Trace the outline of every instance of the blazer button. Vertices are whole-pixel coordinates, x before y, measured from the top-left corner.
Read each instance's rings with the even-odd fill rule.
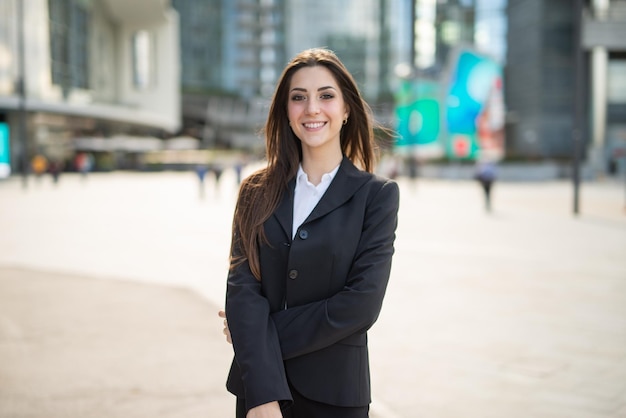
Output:
[[[289,271],[289,278],[293,280],[297,278],[298,274],[298,271],[294,269]]]
[[[306,240],[308,237],[308,231],[303,229],[299,231],[299,236],[302,240]]]

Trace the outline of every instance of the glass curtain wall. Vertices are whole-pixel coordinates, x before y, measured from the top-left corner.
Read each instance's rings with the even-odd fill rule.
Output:
[[[74,0],[49,0],[50,36],[51,71],[53,84],[61,86],[65,98],[73,88],[84,89],[89,89],[89,56],[88,51],[89,29],[89,11],[85,2]]]

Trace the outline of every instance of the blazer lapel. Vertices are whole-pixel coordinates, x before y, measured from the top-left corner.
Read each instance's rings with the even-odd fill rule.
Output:
[[[289,238],[290,241],[292,236],[293,216],[293,198],[295,186],[295,178],[289,182],[287,190],[283,197],[281,202],[277,208],[274,212],[274,215],[283,229],[285,233]]]
[[[344,156],[343,160],[337,173],[326,192],[304,223],[312,221],[325,215],[343,204],[353,196],[369,179],[369,174],[358,170],[348,158]]]

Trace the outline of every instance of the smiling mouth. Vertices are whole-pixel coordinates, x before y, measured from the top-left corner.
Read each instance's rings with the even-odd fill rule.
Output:
[[[321,127],[325,125],[326,122],[317,122],[313,123],[304,123],[303,126],[308,129],[316,129]]]

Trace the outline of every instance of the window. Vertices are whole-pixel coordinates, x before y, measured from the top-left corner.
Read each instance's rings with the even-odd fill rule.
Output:
[[[155,51],[153,37],[147,30],[136,31],[132,38],[132,60],[133,84],[137,89],[144,90],[154,86],[155,82]]]
[[[73,88],[89,89],[89,81],[88,77],[89,71],[88,47],[89,33],[89,13],[84,2],[73,0],[49,0],[50,36],[51,71],[53,84],[60,85],[65,95]]]
[[[608,96],[608,102],[612,104],[626,104],[626,60],[622,59],[610,59],[608,65],[608,90],[607,88]]]

